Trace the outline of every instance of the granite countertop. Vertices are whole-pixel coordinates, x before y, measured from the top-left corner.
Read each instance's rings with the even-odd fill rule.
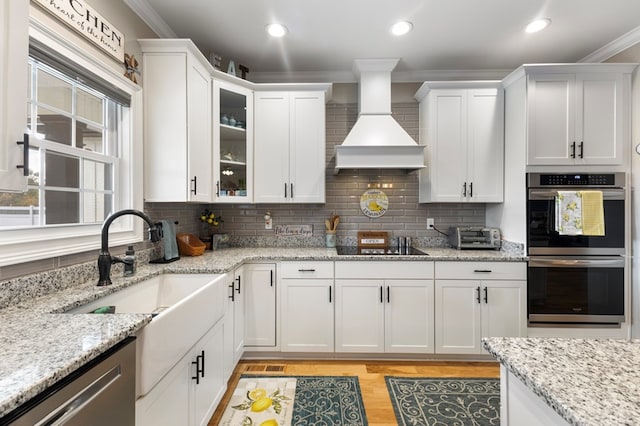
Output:
[[[495,357],[511,372],[517,377],[535,394],[539,396],[553,409],[570,424],[582,426],[621,425],[636,424],[640,418],[640,340],[545,338],[484,338],[483,343],[484,348]]]
[[[378,260],[422,261],[429,260],[522,261],[526,259],[523,255],[513,254],[490,250],[459,250],[443,248],[419,247],[429,256],[338,256],[335,249],[329,248],[232,248],[213,251],[197,257],[182,257],[179,261],[161,265],[140,265],[135,276],[127,278],[112,276],[113,285],[108,287],[96,287],[96,279],[78,278],[86,275],[87,268],[77,277],[62,276],[56,271],[47,274],[21,279],[21,287],[14,285],[0,286],[0,298],[8,308],[0,309],[0,339],[3,343],[0,347],[0,416],[5,415],[67,375],[96,357],[128,336],[133,335],[152,320],[149,315],[139,314],[94,315],[80,314],[63,314],[71,309],[141,281],[154,275],[165,273],[226,273],[246,262],[293,260]],[[50,286],[55,290],[45,291],[45,286]],[[64,286],[59,285],[61,281],[67,281]]]

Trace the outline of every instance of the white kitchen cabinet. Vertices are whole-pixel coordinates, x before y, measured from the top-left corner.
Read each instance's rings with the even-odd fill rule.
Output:
[[[245,334],[244,338],[245,348],[250,347],[254,348],[275,349],[277,345],[276,338],[276,321],[277,317],[276,308],[276,264],[244,264],[244,269],[242,289],[245,301]]]
[[[427,167],[420,171],[419,184],[419,202],[503,202],[503,158],[504,145],[503,122],[504,107],[503,92],[500,82],[429,82],[424,84],[416,94],[416,98],[420,103],[420,143],[426,145],[425,154]]]
[[[249,89],[230,83],[218,80],[213,80],[213,136],[214,168],[213,172],[215,187],[215,202],[252,202],[253,195],[253,91]]]
[[[259,203],[325,203],[325,95],[323,91],[302,92],[283,92],[255,92],[254,97],[255,112],[254,119],[254,202]]]
[[[482,354],[481,337],[521,337],[526,335],[526,264],[522,262],[435,262],[435,353],[459,354]]]
[[[623,72],[601,73],[590,73],[586,71],[575,73],[561,73],[557,74],[535,73],[528,76],[527,91],[528,136],[527,153],[528,165],[597,165],[622,164],[623,160],[625,113],[624,93],[625,87]]]
[[[336,262],[335,271],[336,304],[335,309],[335,352],[433,353],[434,331],[433,262]]]
[[[243,266],[239,266],[228,278],[227,283],[227,292],[226,307],[224,321],[224,362],[225,380],[229,379],[234,369],[244,352],[245,312],[245,301],[243,288],[242,286],[244,282]]]
[[[16,166],[23,166],[25,162],[23,146],[16,143],[23,140],[27,127],[28,48],[29,8],[29,2],[22,0],[4,0],[0,6],[0,50],[2,54],[0,58],[0,111],[0,190],[7,191],[25,191],[27,187],[27,178],[24,174],[25,169]]]
[[[280,267],[281,301],[281,351],[286,352],[334,352],[334,315],[333,262],[325,261],[295,262],[281,262]]]
[[[145,200],[153,202],[209,202],[213,201],[212,186],[212,91],[211,66],[190,40],[145,39],[139,41],[143,53],[144,107]]]

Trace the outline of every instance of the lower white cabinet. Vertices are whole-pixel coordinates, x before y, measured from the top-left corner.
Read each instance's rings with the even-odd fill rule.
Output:
[[[435,353],[460,354],[484,354],[481,344],[481,337],[515,337],[526,336],[526,264],[522,262],[435,262]]]
[[[245,330],[244,340],[245,348],[249,347],[271,349],[277,347],[276,336],[276,321],[277,317],[276,306],[276,265],[272,263],[266,264],[244,264],[244,279],[241,288],[244,292],[245,312]]]
[[[223,348],[224,342],[223,321],[221,320],[207,332],[188,354],[184,356],[148,394],[136,401],[136,426],[167,424],[165,425],[206,425],[214,412],[226,389],[226,381],[223,370]]]
[[[433,353],[434,331],[433,262],[336,262],[335,269],[336,300],[335,305],[335,352],[344,352]]]
[[[227,278],[227,291],[226,306],[224,320],[224,368],[225,380],[229,379],[236,365],[242,356],[244,352],[245,314],[245,304],[243,286],[243,266],[240,266]]]
[[[334,313],[333,262],[324,261],[300,262],[295,262],[281,262],[280,267],[281,301],[281,319],[280,323],[281,337],[281,351],[286,352],[334,352]]]

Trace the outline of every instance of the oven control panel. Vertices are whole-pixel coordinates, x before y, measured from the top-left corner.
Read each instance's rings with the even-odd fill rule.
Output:
[[[572,173],[562,174],[540,173],[531,173],[529,176],[529,187],[543,187],[552,186],[557,187],[562,186],[577,187],[575,186],[590,187],[624,187],[624,173]]]

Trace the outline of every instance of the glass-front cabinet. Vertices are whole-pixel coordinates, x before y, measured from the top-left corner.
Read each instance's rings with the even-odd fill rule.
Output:
[[[215,190],[214,202],[251,202],[253,198],[252,190],[253,172],[253,92],[249,89],[223,81],[214,80],[213,93],[214,104],[213,115],[214,168],[213,175]]]

